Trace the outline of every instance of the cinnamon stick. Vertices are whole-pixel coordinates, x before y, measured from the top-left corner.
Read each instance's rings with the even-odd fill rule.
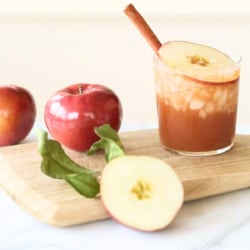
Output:
[[[124,12],[130,19],[132,21],[139,31],[144,37],[150,46],[154,51],[156,53],[158,53],[159,48],[161,47],[161,43],[151,28],[147,23],[145,20],[132,4],[129,4],[124,10]]]

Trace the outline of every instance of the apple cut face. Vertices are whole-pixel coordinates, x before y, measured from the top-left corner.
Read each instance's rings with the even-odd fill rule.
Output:
[[[159,50],[158,55],[162,62],[163,62],[172,69],[177,72],[202,81],[215,82],[226,82],[236,80],[239,76],[239,68],[233,60],[226,54],[214,48],[201,44],[184,41],[171,41],[162,45],[162,46]],[[235,69],[231,70],[233,66]]]
[[[132,228],[144,231],[152,231],[159,230],[167,226],[174,218],[182,205],[184,197],[184,193],[182,184],[175,172],[168,164],[161,160],[150,156],[122,156],[110,161],[104,168],[101,179],[101,195],[103,203],[107,210],[114,219],[123,224]]]

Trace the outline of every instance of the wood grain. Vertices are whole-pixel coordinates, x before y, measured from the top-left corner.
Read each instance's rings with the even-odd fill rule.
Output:
[[[41,158],[37,151],[37,145],[35,142],[0,148],[0,186],[12,197],[15,202],[27,211],[33,216],[41,221],[58,227],[74,225],[107,218],[108,216],[99,198],[93,199],[89,199],[80,195],[62,180],[56,180],[46,176],[40,170],[40,166]],[[181,179],[185,190],[185,201],[192,200],[250,187],[250,135],[237,135],[233,149],[226,153],[217,156],[195,157],[181,156],[163,149],[158,138],[157,130],[144,130],[122,133],[120,135],[125,148],[126,154],[141,155],[149,155],[161,158],[171,164]],[[92,156],[88,156],[68,150],[65,151],[77,162],[87,167],[101,171],[105,164],[102,153]]]

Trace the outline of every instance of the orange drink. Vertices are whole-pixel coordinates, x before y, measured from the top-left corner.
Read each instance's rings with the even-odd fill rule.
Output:
[[[238,96],[240,67],[239,61],[231,61],[222,66],[202,65],[197,65],[197,60],[201,64],[211,63],[212,58],[200,57],[192,53],[188,55],[188,63],[196,65],[184,66],[174,65],[165,60],[165,58],[155,57],[154,64],[156,91],[159,126],[159,134],[161,142],[166,148],[183,154],[192,155],[208,155],[221,153],[227,151],[233,146],[235,134]],[[169,55],[164,51],[166,57],[170,56],[170,62],[172,62],[171,53]],[[196,53],[200,54],[199,49]]]

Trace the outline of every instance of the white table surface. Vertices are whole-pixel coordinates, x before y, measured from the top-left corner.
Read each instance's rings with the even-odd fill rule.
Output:
[[[235,250],[246,250],[250,249],[250,188],[212,197],[190,202],[186,202],[172,224],[164,230],[152,233],[141,232],[125,227],[110,219],[104,220],[82,225],[63,228],[56,228],[41,222],[35,219],[25,211],[20,208],[12,199],[0,189],[0,250],[77,250],[88,249],[92,250],[99,249],[138,249],[149,250],[147,249],[160,250],[174,249],[183,250],[189,249],[216,250],[226,249]],[[239,134],[250,134],[250,127],[245,127],[241,126],[236,129]],[[137,126],[133,125],[125,127],[128,129],[147,128],[147,126]]]

